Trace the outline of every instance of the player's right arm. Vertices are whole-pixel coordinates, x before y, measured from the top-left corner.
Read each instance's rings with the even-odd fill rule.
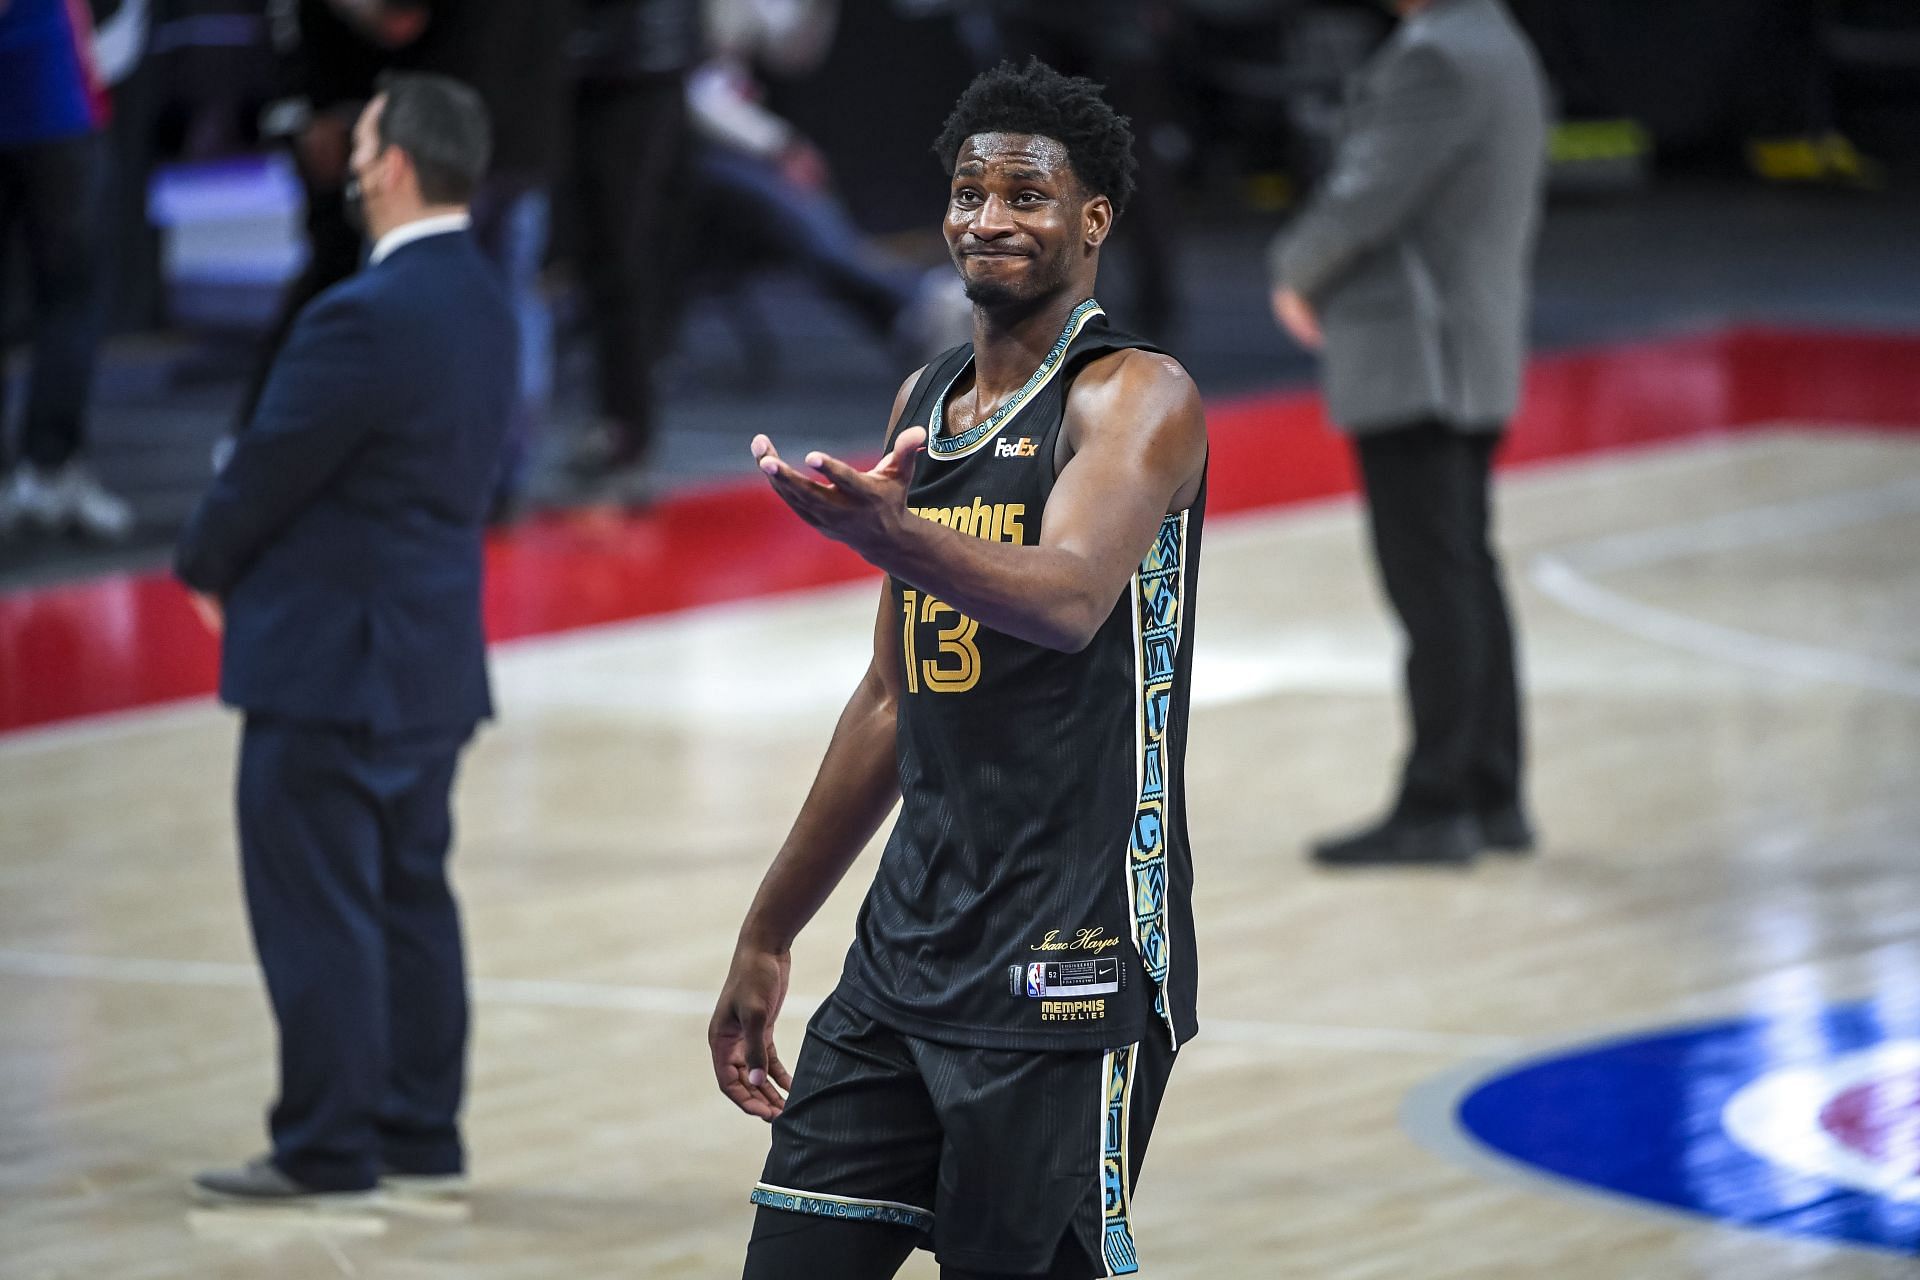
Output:
[[[840,716],[812,786],[789,833],[765,875],[744,920],[708,1034],[716,1080],[722,1092],[746,1113],[770,1120],[780,1112],[791,1079],[773,1044],[773,1028],[786,994],[792,942],[821,907],[896,804],[900,795],[896,751],[897,708],[901,690],[901,620],[884,581],[875,623],[872,660]],[[902,412],[917,373],[899,389],[889,426],[889,437]]]

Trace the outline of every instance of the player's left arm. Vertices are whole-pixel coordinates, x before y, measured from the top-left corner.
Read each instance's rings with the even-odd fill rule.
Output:
[[[900,580],[937,597],[992,629],[1053,649],[1074,652],[1090,643],[1146,554],[1164,517],[1191,504],[1198,492],[1208,444],[1198,391],[1184,370],[1170,357],[1131,349],[1098,359],[1079,375],[1068,397],[1061,466],[1035,544],[989,542],[916,517],[905,506],[911,453],[924,446],[925,429],[917,426],[899,433],[892,452],[874,470],[862,473],[824,454],[808,454],[805,473],[785,464],[762,437],[755,450],[776,490],[802,518]]]

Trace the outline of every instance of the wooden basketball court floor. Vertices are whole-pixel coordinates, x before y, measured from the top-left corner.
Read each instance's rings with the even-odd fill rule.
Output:
[[[1728,1228],[1459,1156],[1435,1083],[1556,1042],[1875,994],[1920,1017],[1920,434],[1780,428],[1526,468],[1504,479],[1498,519],[1525,648],[1540,855],[1453,871],[1316,872],[1302,860],[1303,842],[1377,810],[1399,742],[1395,639],[1378,600],[1351,499],[1215,520],[1206,537],[1189,784],[1202,964],[1202,1036],[1183,1051],[1134,1204],[1145,1277],[1433,1278],[1889,1278],[1920,1273],[1914,1257]],[[274,1044],[242,916],[229,814],[236,721],[206,700],[0,737],[0,1274],[9,1280],[287,1277],[508,1280],[737,1276],[766,1131],[719,1098],[702,1036],[739,916],[810,778],[837,708],[863,664],[875,587],[867,582],[520,642],[496,653],[501,718],[469,753],[459,795],[458,876],[477,998],[468,1127],[476,1185],[468,1214],[273,1215],[190,1209],[188,1175],[260,1151]],[[811,1001],[831,988],[872,859],[871,849],[799,944],[781,1042],[792,1055]]]

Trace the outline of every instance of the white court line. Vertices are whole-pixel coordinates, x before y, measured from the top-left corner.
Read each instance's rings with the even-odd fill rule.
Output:
[[[1528,575],[1536,587],[1569,610],[1643,639],[1713,659],[1818,682],[1847,684],[1920,699],[1920,668],[1842,650],[1785,640],[1714,623],[1639,601],[1600,585],[1587,574],[1666,563],[1683,557],[1803,538],[1920,512],[1920,480],[1905,480],[1888,485],[1763,506],[1683,524],[1600,538],[1533,559]]]
[[[1877,487],[1849,490],[1723,513],[1685,524],[1602,536],[1560,553],[1562,559],[1587,572],[1606,572],[1659,564],[1693,555],[1749,548],[1766,543],[1806,538],[1920,512],[1920,476]]]
[[[1475,1057],[1514,1051],[1524,1043],[1520,1038],[1387,1028],[1353,1027],[1243,1020],[1204,1019],[1199,1044],[1230,1044],[1319,1051]],[[254,966],[229,963],[0,950],[0,975],[58,981],[84,981],[197,988],[258,988],[262,982]],[[480,978],[470,984],[477,1003],[521,1007],[609,1010],[702,1018],[712,1014],[715,992],[629,984],[547,980]],[[819,1005],[822,997],[794,994],[784,1008],[803,1017]]]
[[[219,708],[214,694],[205,694],[96,714],[14,730],[0,731],[0,757],[68,747],[122,741],[135,734],[179,726]]]

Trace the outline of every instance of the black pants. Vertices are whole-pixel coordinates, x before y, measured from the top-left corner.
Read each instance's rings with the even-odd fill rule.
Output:
[[[237,793],[242,865],[250,923],[279,1033],[280,1092],[269,1117],[274,1163],[295,1180],[317,1189],[352,1190],[372,1186],[382,1166],[412,1174],[458,1173],[464,1160],[456,1121],[463,1093],[468,1011],[459,917],[444,871],[452,834],[448,802],[465,731],[382,737],[331,726],[249,715],[242,738]]]
[[[1492,457],[1501,437],[1497,432],[1461,432],[1431,422],[1356,438],[1370,515],[1372,539],[1382,584],[1407,640],[1406,689],[1413,741],[1405,763],[1394,816],[1417,820],[1462,813],[1486,813],[1517,804],[1521,795],[1522,727],[1513,631],[1490,532],[1489,494]]]
[[[34,307],[35,335],[21,451],[28,461],[42,468],[59,467],[81,451],[98,335],[94,239],[104,158],[99,137],[85,136],[0,148],[0,319],[5,319],[8,289],[4,276],[16,226],[23,235]],[[0,420],[0,470],[10,461]],[[5,407],[4,362],[0,362],[0,412]]]
[[[619,435],[618,460],[637,460],[649,450],[657,424],[653,370],[671,345],[680,302],[677,262],[684,235],[682,210],[690,158],[683,79],[678,74],[581,84],[576,100],[576,196],[579,227],[573,254],[589,298],[595,332],[601,412]]]

